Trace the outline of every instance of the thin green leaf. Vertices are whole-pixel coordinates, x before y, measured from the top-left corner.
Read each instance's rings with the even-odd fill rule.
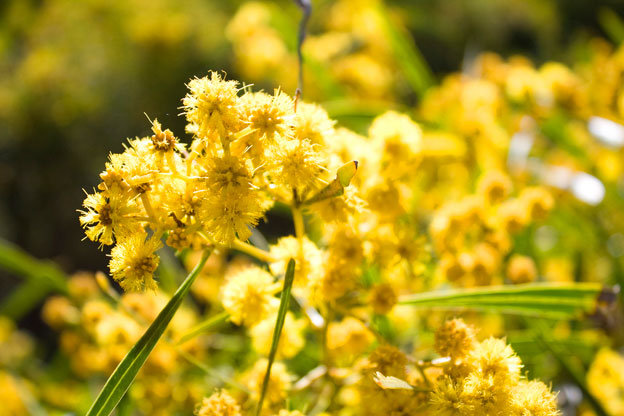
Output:
[[[592,312],[595,307],[597,297],[603,288],[600,284],[584,283],[558,284],[546,283],[534,283],[522,285],[490,287],[428,292],[405,296],[400,299],[400,303],[412,305],[417,307],[443,309],[456,309],[461,308],[513,314],[565,319],[577,317],[584,312]]]
[[[397,104],[384,101],[372,100],[358,100],[346,98],[344,99],[339,98],[337,99],[329,100],[322,103],[322,107],[327,111],[331,118],[338,119],[346,117],[353,117],[364,118],[370,120],[390,109],[398,109]]]
[[[177,340],[177,345],[183,344],[185,342],[193,338],[202,333],[206,332],[223,323],[226,322],[230,315],[224,311],[220,313],[211,317],[195,326],[182,335],[178,341]]]
[[[219,380],[225,384],[233,387],[250,395],[253,394],[248,388],[231,377],[223,374],[219,371],[209,367],[187,352],[180,348],[176,348],[177,353],[190,363],[198,368],[207,374],[208,376]]]
[[[42,302],[45,297],[50,293],[51,289],[48,285],[43,285],[39,282],[35,280],[30,280],[21,283],[19,287],[11,292],[10,295],[5,297],[0,304],[0,314],[9,317],[14,320],[18,320],[24,316]]]
[[[29,279],[38,281],[41,284],[48,286],[52,289],[62,293],[67,294],[67,283],[65,274],[53,262],[40,260],[33,257],[20,248],[9,242],[0,238],[0,268],[19,276]]]
[[[5,315],[15,320],[19,319],[42,302],[45,297],[51,292],[56,292],[67,294],[67,279],[64,273],[53,262],[40,260],[33,257],[20,248],[5,240],[0,239],[0,268],[25,279],[16,290],[4,299],[0,305],[0,314]]]
[[[144,334],[130,350],[111,375],[88,412],[86,416],[103,416],[108,415],[112,412],[124,395],[158,341],[160,339],[198,274],[202,269],[212,250],[208,249],[203,254],[201,260],[180,286],[175,293]]]
[[[401,69],[407,81],[420,98],[422,97],[427,89],[434,84],[434,78],[431,70],[413,40],[406,31],[402,31],[391,19],[386,10],[380,6],[377,11],[385,32],[395,55],[397,63]]]
[[[131,397],[126,393],[121,400],[117,408],[117,416],[130,416],[133,414],[134,408],[133,402]]]
[[[294,259],[290,259],[288,263],[284,281],[283,289],[281,293],[278,314],[272,340],[271,350],[269,355],[267,368],[263,382],[261,393],[256,412],[256,416],[260,414],[270,379],[271,368],[275,358],[280,338],[289,304],[291,290],[294,279],[295,267],[295,263]]]
[[[179,262],[176,258],[174,253],[170,247],[166,246],[159,250],[160,261],[160,265],[157,272],[158,274],[159,287],[168,294],[174,293],[178,283],[185,274]]]

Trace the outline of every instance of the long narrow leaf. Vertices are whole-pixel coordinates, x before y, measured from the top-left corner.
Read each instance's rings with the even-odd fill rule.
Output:
[[[263,382],[261,393],[256,412],[256,416],[260,414],[270,379],[270,371],[276,355],[279,342],[289,304],[291,290],[294,279],[295,267],[295,263],[294,259],[290,259],[288,263],[284,281],[284,286],[280,298],[280,303],[275,328],[273,334],[271,349],[269,355],[267,368]]]
[[[406,31],[402,30],[393,22],[385,9],[380,6],[377,11],[385,32],[393,50],[397,63],[401,69],[407,81],[419,97],[422,97],[428,88],[434,84],[434,78],[432,72],[421,53],[414,42]]]
[[[42,284],[62,293],[67,293],[66,275],[51,261],[40,260],[33,257],[15,245],[5,240],[0,238],[0,268],[21,277],[31,280],[35,280]]]
[[[175,293],[144,334],[121,361],[108,380],[88,412],[86,416],[103,416],[108,415],[112,412],[124,395],[137,374],[167,327],[198,274],[202,269],[212,250],[205,250],[200,261],[180,286]]]
[[[400,303],[412,305],[416,307],[442,309],[467,309],[491,311],[512,314],[564,319],[578,317],[584,312],[592,312],[595,307],[597,297],[603,288],[600,284],[584,283],[556,284],[546,283],[535,283],[515,286],[503,286],[428,292],[405,296],[400,299]]]
[[[18,247],[7,241],[0,238],[0,267],[8,272],[24,279],[24,280],[14,292],[4,298],[0,305],[0,314],[8,316],[15,320],[19,319],[42,302],[45,297],[51,292],[67,294],[67,278],[57,265],[50,261],[36,259]]]
[[[206,320],[198,324],[189,330],[181,336],[177,342],[178,345],[183,343],[195,337],[200,334],[210,330],[219,325],[226,322],[230,315],[225,311],[213,316]]]
[[[28,281],[22,282],[18,288],[14,290],[0,302],[0,314],[9,317],[14,320],[18,320],[24,316],[42,302],[45,297],[50,293],[51,289],[48,285],[42,284],[35,280],[30,280]]]

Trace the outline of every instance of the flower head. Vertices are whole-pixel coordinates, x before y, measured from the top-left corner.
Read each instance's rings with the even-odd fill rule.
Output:
[[[195,411],[195,416],[242,416],[241,408],[233,397],[225,390],[219,390],[221,391],[216,391],[209,397],[204,397],[201,403],[197,407]]]
[[[88,238],[93,241],[98,241],[103,245],[113,245],[114,237],[121,238],[141,230],[139,223],[136,218],[140,213],[139,209],[135,202],[129,198],[129,194],[118,192],[111,192],[106,194],[97,192],[93,194],[88,194],[83,204],[87,211],[81,211],[80,222],[85,229],[85,233]]]
[[[274,296],[274,294],[278,288],[273,281],[273,277],[267,272],[257,266],[253,266],[240,271],[230,277],[223,288],[222,295],[222,303],[224,308],[230,315],[231,321],[238,325],[252,326],[259,322],[268,316],[270,312],[275,311],[279,302]]]
[[[242,99],[244,115],[246,122],[257,140],[266,141],[271,144],[275,143],[277,140],[291,136],[292,121],[294,116],[294,104],[292,99],[287,95],[281,91],[277,90],[274,95],[270,95],[263,92],[249,93],[245,94]]]
[[[111,252],[111,259],[109,266],[112,276],[122,287],[126,291],[156,290],[157,286],[153,278],[154,273],[158,266],[159,262],[159,256],[155,253],[161,246],[160,240],[154,237],[147,238],[146,233],[135,233],[120,240]]]
[[[220,136],[226,136],[230,133],[239,130],[241,119],[238,91],[238,82],[224,80],[220,74],[213,71],[208,76],[191,80],[188,85],[190,92],[183,100],[183,106],[187,119],[195,128],[196,135],[200,138],[209,138],[214,139]]]

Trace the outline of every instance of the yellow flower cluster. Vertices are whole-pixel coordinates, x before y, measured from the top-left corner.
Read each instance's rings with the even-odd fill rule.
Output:
[[[437,252],[440,256],[440,272],[445,281],[457,282],[467,286],[479,286],[500,283],[500,269],[504,258],[512,248],[511,244],[512,236],[531,224],[539,223],[554,206],[553,198],[547,190],[542,187],[525,188],[517,198],[508,198],[511,191],[511,180],[504,173],[494,170],[487,172],[477,185],[477,194],[467,196],[456,202],[443,205],[436,213],[430,225],[430,232]],[[514,283],[525,283],[535,280],[536,276],[535,266],[529,257],[513,257],[508,266],[509,279]]]
[[[521,361],[504,339],[489,338],[478,343],[472,328],[458,318],[445,323],[436,333],[435,342],[436,350],[443,358],[427,362],[415,362],[394,347],[382,346],[373,352],[363,370],[364,378],[359,385],[361,408],[360,414],[369,415],[391,414],[396,415],[437,415],[441,416],[514,415],[558,416],[556,397],[541,381],[529,381],[520,375]]]
[[[310,104],[301,103],[296,113],[294,100],[278,90],[273,96],[262,92],[254,93],[244,89],[242,94],[237,82],[224,80],[220,74],[213,72],[207,77],[191,80],[188,86],[190,91],[182,102],[188,122],[187,130],[195,137],[188,149],[168,130],[163,130],[159,122],[153,121],[153,136],[130,140],[123,154],[112,154],[101,177],[98,192],[87,195],[80,219],[88,238],[103,245],[115,244],[110,265],[111,274],[125,290],[132,291],[155,288],[153,275],[160,259],[155,253],[160,247],[160,237],[166,234],[168,244],[177,249],[196,248],[209,245],[231,246],[251,236],[251,230],[275,201],[302,203],[330,180],[329,169],[332,165],[324,143],[325,135],[332,132],[333,124],[322,110]]]
[[[104,245],[113,245],[110,272],[126,291],[157,290],[154,275],[162,240],[175,249],[191,251],[213,246],[218,249],[192,289],[209,311],[224,309],[237,337],[231,344],[244,344],[250,360],[229,357],[237,369],[226,391],[217,392],[203,401],[197,414],[241,414],[253,408],[260,396],[279,303],[277,296],[289,259],[296,260],[293,294],[270,378],[263,415],[284,414],[292,397],[299,409],[321,396],[317,411],[335,411],[342,416],[392,414],[495,415],[558,415],[554,393],[543,383],[524,379],[520,359],[505,341],[494,337],[477,342],[473,329],[457,319],[441,326],[435,338],[435,350],[445,358],[426,362],[411,358],[387,343],[399,331],[398,340],[408,343],[419,320],[397,305],[401,296],[450,284],[466,287],[510,283],[520,284],[539,280],[543,264],[526,255],[532,242],[549,229],[542,225],[568,190],[545,180],[541,172],[553,161],[538,162],[516,156],[517,136],[548,120],[573,92],[575,83],[557,84],[563,77],[545,70],[541,76],[554,78],[543,91],[531,90],[508,79],[487,79],[503,72],[519,83],[516,66],[527,67],[527,63],[503,63],[484,56],[482,78],[452,76],[430,93],[418,110],[419,124],[410,115],[389,111],[373,119],[365,137],[335,124],[321,107],[293,99],[277,89],[273,95],[249,90],[215,72],[188,82],[189,92],[182,102],[192,140],[188,147],[154,120],[152,136],[131,140],[124,153],[111,155],[97,192],[87,196],[81,218],[87,237]],[[131,346],[140,324],[124,318],[108,324],[101,304],[74,307],[59,299],[46,315],[51,325],[85,320],[98,343],[118,341]],[[265,243],[259,238],[247,243],[254,229],[272,206],[291,210],[295,233]],[[488,72],[488,65],[502,65],[509,70]],[[545,100],[546,92],[561,94],[560,100]],[[189,270],[197,259],[191,254],[186,259]],[[591,106],[578,97],[575,106]]]

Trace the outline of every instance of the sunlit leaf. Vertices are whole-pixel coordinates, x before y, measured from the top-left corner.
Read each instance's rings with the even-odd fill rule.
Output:
[[[400,299],[400,303],[412,305],[416,307],[439,309],[465,309],[489,311],[512,314],[564,319],[579,317],[584,313],[592,312],[595,308],[597,297],[603,289],[602,285],[590,283],[572,283],[564,284],[542,283],[520,285],[448,290],[421,293],[405,296]]]
[[[284,280],[284,284],[280,299],[280,303],[274,331],[273,334],[271,349],[269,355],[267,368],[263,382],[260,398],[257,406],[256,415],[260,414],[270,378],[271,367],[272,367],[277,351],[282,330],[284,325],[286,314],[287,315],[291,289],[294,281],[295,267],[295,263],[294,259],[290,259],[288,263]]]

